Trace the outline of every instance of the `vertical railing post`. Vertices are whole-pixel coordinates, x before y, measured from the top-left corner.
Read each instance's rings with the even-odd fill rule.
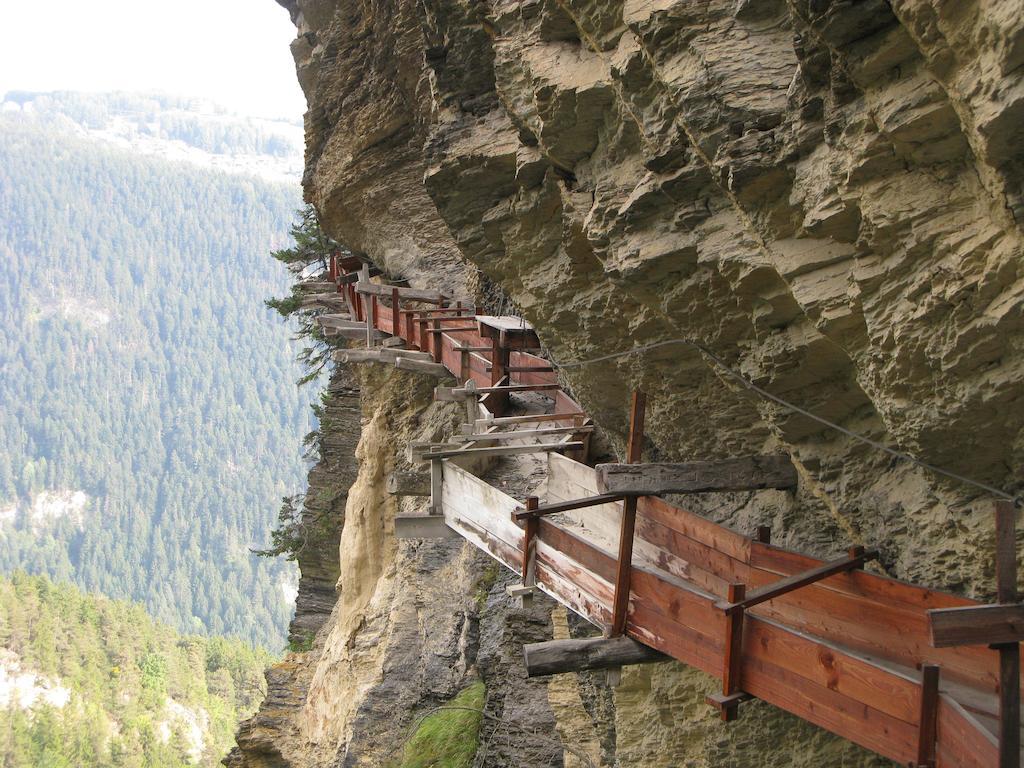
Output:
[[[627,496],[623,502],[623,510],[621,522],[618,560],[612,611],[612,622],[609,633],[611,637],[622,635],[625,630],[627,617],[631,575],[631,566],[637,506],[637,496]],[[633,392],[626,463],[639,463],[642,451],[646,397],[643,392],[637,390]]]
[[[921,695],[919,709],[918,744],[916,768],[935,768],[936,764],[937,734],[937,722],[940,668],[936,665],[924,664],[921,667],[922,676],[921,683]]]
[[[392,335],[401,338],[400,315],[400,299],[399,290],[396,286],[392,288],[391,303],[392,318],[391,329]]]

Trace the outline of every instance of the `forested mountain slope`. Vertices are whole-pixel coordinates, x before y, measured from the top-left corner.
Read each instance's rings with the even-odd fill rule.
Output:
[[[286,283],[285,271],[266,252],[283,244],[300,195],[296,188],[139,157],[53,129],[53,123],[22,113],[0,114],[0,571],[18,568],[71,580],[89,590],[141,602],[156,619],[186,631],[236,635],[276,649],[281,647],[293,575],[286,565],[258,559],[248,549],[263,542],[283,496],[301,489],[305,466],[299,451],[301,438],[312,426],[306,395],[293,384],[300,375],[285,326],[262,302]]]
[[[169,628],[153,621],[139,606],[83,594],[70,585],[56,585],[44,577],[31,577],[19,572],[9,579],[0,577],[0,765],[10,768],[172,768],[186,765],[217,766],[239,717],[251,711],[260,697],[266,654],[235,640],[178,635]]]

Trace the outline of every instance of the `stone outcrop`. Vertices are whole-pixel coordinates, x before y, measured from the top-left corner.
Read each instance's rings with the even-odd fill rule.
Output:
[[[554,360],[573,361],[671,339],[694,339],[761,388],[851,430],[992,486],[1018,492],[1022,484],[1024,249],[1024,11],[1017,0],[545,0],[290,0],[298,76],[308,98],[306,191],[329,233],[415,285],[467,292],[494,285],[534,324]],[[621,446],[631,388],[649,392],[649,458],[683,460],[782,450],[801,472],[799,493],[734,494],[686,501],[689,506],[743,531],[765,523],[784,544],[826,556],[855,543],[876,546],[887,574],[980,597],[992,593],[991,526],[986,493],[879,452],[798,413],[754,395],[693,347],[675,344],[600,365],[564,369],[565,379],[614,447]],[[629,672],[614,692],[586,677],[547,685],[548,709],[537,713],[601,765],[877,765],[878,760],[764,706],[725,731],[700,702],[708,680],[677,667]],[[322,698],[347,697],[346,707],[375,719],[376,734],[397,734],[392,712],[368,709],[376,691],[419,674],[420,667],[376,662],[377,678],[349,685],[321,661]],[[326,765],[332,749],[346,765],[377,765],[388,736],[366,737],[347,725],[342,732],[304,734],[308,744],[330,744],[299,765]],[[337,609],[317,640],[348,627],[333,643],[375,643]],[[366,599],[382,613],[403,609],[379,580]],[[449,630],[432,626],[415,647],[423,650]],[[464,554],[462,584],[481,563]]]

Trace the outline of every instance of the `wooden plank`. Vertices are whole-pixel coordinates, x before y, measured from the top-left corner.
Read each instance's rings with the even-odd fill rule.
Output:
[[[796,487],[797,481],[796,472],[788,456],[762,455],[714,461],[696,461],[683,463],[601,464],[596,467],[599,488],[607,492],[655,495],[764,489],[769,488],[784,489]]]
[[[874,707],[891,716],[913,725],[917,725],[919,714],[919,686],[914,680],[894,673],[835,644],[825,642],[818,638],[798,632],[752,614],[746,616],[744,654],[753,658],[762,659],[790,672],[805,677],[817,685],[835,690],[854,700],[871,703]]]
[[[587,670],[614,668],[626,665],[670,661],[671,657],[623,635],[617,638],[592,638],[555,640],[524,645],[524,660],[528,677],[534,677]]]
[[[525,445],[507,445],[482,448],[462,448],[425,453],[419,456],[419,461],[426,461],[439,458],[444,459],[476,455],[485,456],[517,455],[533,453],[539,453],[564,450],[581,447],[582,442],[572,442],[568,443],[540,443]]]
[[[916,757],[916,726],[892,717],[862,702],[852,699],[829,688],[817,685],[803,677],[758,658],[746,657],[743,668],[744,687],[747,692],[804,719],[882,755],[905,765]]]
[[[395,360],[394,366],[401,370],[425,374],[441,378],[448,377],[452,375],[450,371],[441,364],[412,359],[403,356]]]
[[[403,496],[431,496],[431,479],[429,474],[420,472],[394,471],[388,477],[386,483],[387,492],[392,495]]]
[[[477,319],[481,325],[491,330],[498,331],[503,331],[513,333],[529,333],[533,331],[532,325],[523,318],[512,316],[498,316],[478,315]]]
[[[404,300],[419,301],[438,304],[445,300],[445,296],[441,292],[429,290],[423,290],[399,287],[399,297]],[[391,296],[393,287],[389,285],[380,285],[367,282],[362,278],[355,285],[356,292],[367,296]]]
[[[443,517],[432,515],[416,515],[396,516],[394,522],[396,539],[460,539],[459,533],[446,525]]]
[[[995,737],[958,703],[948,695],[940,693],[938,704],[937,729],[937,768],[991,768],[998,763],[998,745]]]
[[[379,350],[381,360],[392,363],[396,363],[398,359],[414,360],[424,362],[432,362],[431,356],[427,353],[412,350],[389,348],[382,348]]]
[[[493,425],[498,426],[502,426],[525,423],[572,421],[575,417],[585,415],[580,412],[572,412],[568,413],[558,413],[530,414],[517,416],[503,417],[496,417],[489,419],[477,420],[473,427],[478,430]]]
[[[488,435],[488,439],[497,440],[517,440],[539,438],[554,435],[571,435],[589,433],[595,428],[591,426],[579,427],[573,427],[562,427],[494,433]],[[470,441],[481,438],[477,432],[462,436],[463,440]]]
[[[388,362],[381,359],[381,350],[377,349],[347,349],[335,351],[332,356],[336,362],[345,363],[380,362]]]
[[[631,579],[632,557],[637,508],[636,497],[630,497],[624,500],[621,521],[613,613],[613,619],[610,631],[611,636],[621,635],[625,630]],[[646,396],[641,390],[635,390],[632,397],[629,437],[627,447],[627,462],[635,463],[640,461],[644,436],[644,423]]]
[[[965,645],[987,645],[1016,642],[1024,639],[1024,605],[1014,603],[1005,605],[980,605],[956,608],[931,610],[927,612],[930,625],[931,644],[937,648]]]
[[[822,580],[838,573],[862,567],[865,562],[876,559],[879,554],[875,551],[866,551],[858,547],[851,550],[848,557],[835,560],[780,580],[762,588],[754,590],[739,601],[720,602],[715,605],[729,614],[736,613]]]

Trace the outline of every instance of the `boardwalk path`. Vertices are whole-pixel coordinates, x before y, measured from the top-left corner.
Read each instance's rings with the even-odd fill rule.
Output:
[[[927,609],[973,605],[972,601],[856,570],[834,575],[748,609],[737,633],[722,605],[732,584],[742,584],[750,591],[823,566],[820,560],[747,537],[650,495],[639,498],[624,634],[721,680],[728,676],[731,658],[734,689],[765,701],[902,764],[990,768],[998,764],[998,654],[982,646],[937,649],[930,647]],[[353,353],[355,359],[410,360],[401,366],[454,376],[463,386],[438,393],[469,402],[466,431],[477,438],[455,446],[422,449],[419,457],[435,466],[433,507],[447,527],[517,573],[528,572],[538,588],[599,627],[611,626],[622,501],[611,502],[540,518],[535,527],[532,565],[524,570],[526,523],[513,519],[524,504],[478,478],[489,448],[519,444],[504,434],[509,426],[536,431],[531,440],[547,446],[547,504],[599,495],[597,472],[586,464],[587,421],[579,405],[561,388],[549,362],[527,351],[538,344],[529,326],[517,318],[482,316],[435,293],[370,284],[365,269],[360,283],[332,267],[352,325],[339,331],[351,337],[364,335],[369,318],[371,344],[388,337],[391,350]],[[485,392],[494,387],[528,386],[550,398],[553,409],[542,422],[502,421],[508,390]],[[939,666],[939,693],[931,696],[922,682],[922,665]],[[464,392],[468,384],[484,390],[483,398]],[[337,310],[340,299],[331,297],[324,305]]]

